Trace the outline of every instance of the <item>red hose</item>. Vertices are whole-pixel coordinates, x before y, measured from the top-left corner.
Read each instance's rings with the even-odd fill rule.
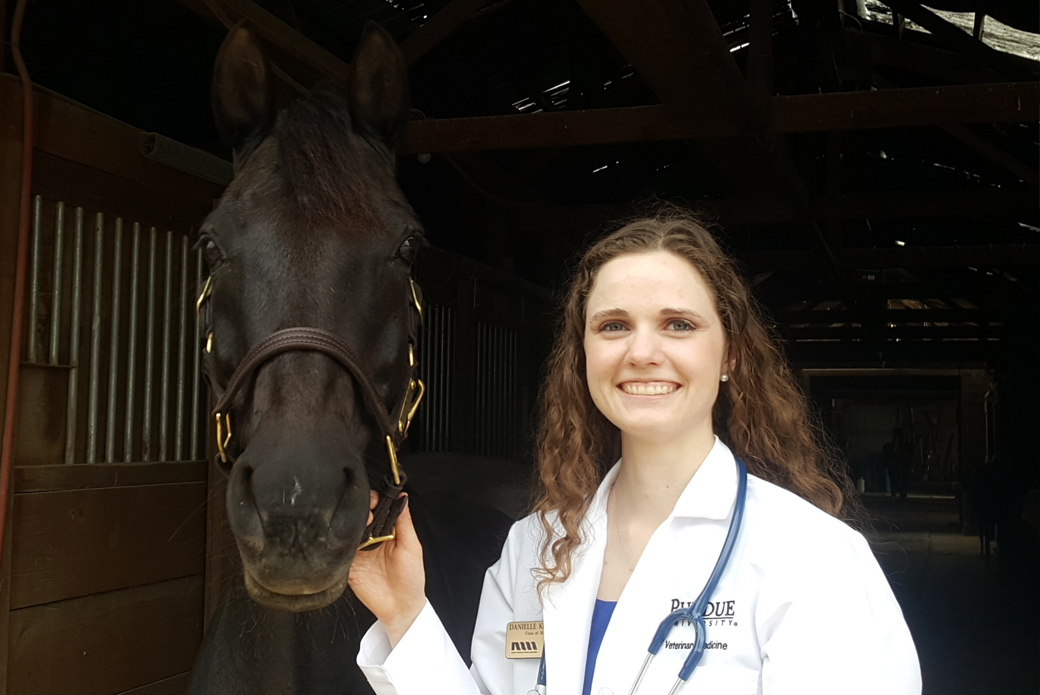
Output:
[[[11,35],[11,48],[21,81],[23,96],[23,147],[19,226],[11,335],[2,450],[0,454],[0,559],[2,555],[9,494],[14,430],[24,308],[30,213],[33,144],[33,88],[20,51],[20,33],[27,0],[18,0],[13,17]]]

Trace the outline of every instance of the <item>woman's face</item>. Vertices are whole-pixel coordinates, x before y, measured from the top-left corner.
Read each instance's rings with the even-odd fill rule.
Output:
[[[629,438],[652,439],[660,444],[670,439],[712,436],[712,410],[726,365],[726,339],[711,291],[698,271],[687,260],[665,251],[619,256],[603,265],[596,277],[586,303],[584,343],[588,384],[592,399],[600,411]]]

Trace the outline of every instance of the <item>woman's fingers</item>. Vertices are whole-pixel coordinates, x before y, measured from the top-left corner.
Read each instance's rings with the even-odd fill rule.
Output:
[[[370,526],[374,520],[374,516],[373,512],[378,504],[379,497],[378,493],[374,491],[370,491],[370,509],[367,520],[366,526]]]
[[[410,511],[410,505],[407,493],[401,493],[405,500],[405,504],[395,524],[397,544],[406,550],[422,549],[415,531],[413,522]]]

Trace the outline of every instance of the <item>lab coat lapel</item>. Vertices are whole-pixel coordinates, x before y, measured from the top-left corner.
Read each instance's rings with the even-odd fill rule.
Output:
[[[651,639],[658,626],[672,608],[671,600],[700,592],[714,567],[726,533],[726,517],[736,486],[732,455],[720,441],[716,445],[677,503],[674,512],[653,534],[617,604],[602,643],[596,669],[595,686],[608,685],[616,693],[627,692],[645,659]],[[664,693],[676,679],[678,668],[661,670],[663,664],[656,664],[657,668],[649,674],[645,689],[654,692],[651,682],[659,681]],[[677,548],[686,547],[694,524],[700,528],[695,534],[700,541],[697,551],[678,552]]]
[[[606,542],[605,490],[609,490],[609,483],[617,473],[615,468],[607,477],[594,498],[585,519],[586,541],[573,558],[572,572],[567,581],[549,586],[543,608],[545,636],[547,695],[567,695],[582,692],[590,627],[601,574]]]

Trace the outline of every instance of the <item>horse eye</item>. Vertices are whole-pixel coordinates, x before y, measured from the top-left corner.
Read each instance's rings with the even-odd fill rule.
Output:
[[[402,243],[397,252],[400,257],[409,264],[413,262],[418,249],[418,242],[415,236],[410,236]]]
[[[203,248],[203,255],[209,267],[212,270],[219,266],[224,257],[222,252],[212,239],[207,239]]]

